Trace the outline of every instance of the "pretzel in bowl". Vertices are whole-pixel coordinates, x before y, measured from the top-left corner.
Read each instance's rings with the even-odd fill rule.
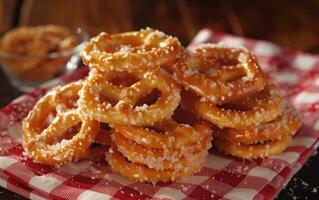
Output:
[[[114,124],[147,125],[151,125],[157,122],[170,117],[180,101],[180,90],[178,85],[172,77],[165,71],[159,68],[151,68],[143,72],[141,71],[137,71],[130,73],[128,79],[133,76],[138,81],[128,86],[115,84],[112,80],[118,72],[112,71],[104,72],[100,72],[97,70],[92,70],[81,91],[80,106],[83,113],[101,122]],[[148,95],[154,90],[158,90],[160,95],[156,102],[150,105],[145,104],[137,105],[140,99]]]
[[[83,155],[93,142],[99,129],[99,122],[82,116],[78,111],[76,102],[78,98],[78,93],[84,83],[82,81],[78,81],[57,89],[56,91],[51,91],[40,100],[34,107],[24,121],[23,126],[24,131],[23,140],[23,145],[27,154],[35,160],[48,165],[61,164],[73,160],[77,160]],[[80,124],[80,129],[69,139],[64,139],[68,133],[68,130]],[[44,122],[51,113],[55,114],[54,118],[46,128]]]
[[[242,48],[234,48],[218,44],[204,44],[196,47],[185,53],[183,58],[176,62],[172,68],[177,79],[184,87],[193,91],[199,95],[208,99],[214,104],[218,104],[228,102],[233,99],[237,99],[264,89],[267,82],[263,74],[255,57],[248,51]]]
[[[1,40],[0,51],[18,56],[30,55],[29,57],[21,58],[17,60],[14,57],[13,59],[9,58],[1,60],[8,66],[10,66],[10,68],[15,74],[19,74],[28,70],[32,69],[43,59],[42,56],[45,56],[47,52],[47,45],[36,37],[36,29],[32,28],[22,27],[10,31],[5,34]]]
[[[146,28],[139,31],[114,34],[111,35],[103,32],[91,39],[82,52],[81,55],[83,62],[90,67],[108,70],[133,70],[147,67],[160,66],[174,62],[180,54],[182,47],[178,39],[171,36],[166,35],[158,30],[154,30],[150,28]]]
[[[65,27],[56,25],[40,25],[42,26],[28,27],[20,27],[7,32],[0,40],[0,58],[7,70],[12,73],[17,78],[21,80],[39,82],[45,81],[50,79],[63,71],[64,65],[70,58],[73,52],[71,50],[77,46],[79,38],[69,29]]]

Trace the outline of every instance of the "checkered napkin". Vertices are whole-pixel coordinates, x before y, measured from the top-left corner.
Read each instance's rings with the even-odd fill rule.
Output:
[[[105,161],[97,163],[86,161],[71,163],[58,167],[47,166],[32,162],[25,154],[21,145],[22,130],[21,121],[39,98],[52,86],[75,80],[83,77],[87,74],[88,68],[82,68],[72,75],[63,77],[30,93],[23,95],[0,110],[0,185],[23,196],[33,199],[107,199],[111,198],[118,199],[221,199],[273,199],[289,180],[302,166],[317,147],[319,135],[319,57],[289,50],[268,42],[245,39],[204,29],[195,37],[191,45],[195,45],[204,42],[217,42],[222,41],[233,45],[239,44],[253,51],[258,57],[260,63],[264,70],[276,83],[295,106],[302,114],[304,121],[304,125],[285,151],[281,154],[264,159],[250,160],[241,160],[229,156],[225,156],[213,149],[206,159],[206,163],[201,171],[194,176],[186,177],[178,181],[153,185],[134,182],[111,172],[110,168]]]

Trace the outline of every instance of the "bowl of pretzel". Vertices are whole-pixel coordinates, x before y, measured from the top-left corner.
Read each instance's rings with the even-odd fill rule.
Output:
[[[71,161],[75,162],[81,159],[106,160],[113,172],[136,181],[151,183],[173,181],[199,172],[209,151],[219,151],[225,154],[243,159],[254,159],[282,153],[302,125],[299,114],[289,102],[285,100],[276,85],[263,73],[255,56],[245,48],[220,44],[204,44],[191,48],[184,48],[177,38],[147,27],[138,31],[114,34],[101,33],[89,41],[80,53],[83,62],[91,70],[86,78],[53,89],[39,100],[23,122],[23,145],[25,153],[36,162],[48,165],[62,165]]]
[[[75,70],[80,59],[78,55],[84,44],[88,39],[88,34],[81,29],[77,28],[73,29],[57,25],[39,25],[41,26],[29,27],[19,27],[5,33],[0,39],[0,61],[2,69],[7,76],[12,85],[23,91],[27,91],[53,78],[58,76],[67,71],[71,72]]]

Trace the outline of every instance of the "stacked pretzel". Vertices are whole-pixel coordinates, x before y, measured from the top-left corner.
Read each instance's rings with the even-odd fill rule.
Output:
[[[184,58],[174,64],[171,69],[175,74],[178,81],[183,85],[185,89],[182,93],[182,106],[198,116],[212,123],[212,127],[215,138],[214,145],[223,152],[242,158],[257,158],[280,153],[286,148],[292,137],[302,125],[298,114],[293,107],[283,100],[279,90],[262,72],[256,58],[244,48],[232,48],[222,45],[205,44],[200,45],[184,54]]]
[[[146,182],[168,181],[177,179],[200,171],[211,144],[212,136],[214,134],[214,145],[222,151],[243,158],[255,158],[282,152],[301,124],[297,114],[289,104],[283,102],[279,91],[263,74],[254,56],[245,49],[227,47],[219,45],[203,45],[191,50],[184,49],[177,39],[155,30],[147,28],[139,31],[111,35],[103,33],[92,39],[81,53],[83,61],[91,70],[87,78],[52,90],[39,101],[24,121],[24,148],[28,155],[41,163],[53,165],[85,158],[100,158],[108,148],[106,158],[113,171],[135,180]]]

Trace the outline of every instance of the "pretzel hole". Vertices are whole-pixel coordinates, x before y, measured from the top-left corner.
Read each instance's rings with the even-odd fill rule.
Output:
[[[108,125],[110,124],[104,123],[100,123],[100,129],[107,130],[105,131],[110,131],[113,129]]]
[[[63,140],[69,140],[73,138],[74,136],[78,134],[81,128],[82,122],[80,122],[68,128],[67,129],[63,134],[60,134],[55,137],[53,142],[49,145],[53,145],[59,143]]]
[[[225,103],[223,104],[217,105],[217,107],[222,109],[236,111],[247,111],[251,109],[249,106],[242,104],[235,104],[229,103]]]
[[[163,134],[167,131],[166,130],[160,127],[152,126],[145,126],[147,127],[143,127],[143,129],[152,131]]]
[[[240,142],[241,145],[246,146],[255,147],[253,146],[262,145],[260,144],[264,145],[268,145],[272,143],[274,141],[268,140],[264,140],[266,141],[262,141],[248,142]]]
[[[172,119],[176,122],[180,124],[186,124],[191,125],[196,121],[196,117],[190,113],[183,109],[179,106],[174,112],[172,116]]]
[[[203,60],[198,61],[197,66],[198,64],[198,69],[200,73],[208,74],[212,74],[214,72],[224,68],[225,69],[237,66],[239,63],[237,59],[233,59],[211,58],[207,58],[203,57],[205,58],[200,58]]]
[[[157,89],[153,89],[151,92],[147,93],[141,97],[139,99],[135,105],[134,108],[146,106],[149,106],[155,104],[161,96],[162,94],[162,92],[161,91]]]
[[[115,52],[124,53],[128,53],[132,51],[133,49],[131,48],[137,47],[142,45],[142,44],[141,40],[136,39],[132,38],[128,38],[126,39],[122,38],[124,39],[114,42],[116,41],[113,41],[104,45],[105,46],[99,49],[103,49],[106,53],[117,53]]]
[[[46,117],[42,122],[39,127],[40,131],[41,132],[47,128],[52,122],[55,118],[57,114],[58,113],[54,110],[52,110]]]
[[[140,79],[137,78],[134,74],[126,72],[116,72],[110,77],[109,82],[110,82],[115,85],[119,86],[128,87],[139,81]]]
[[[112,97],[104,95],[100,95],[99,98],[99,100],[102,104],[103,105],[106,107],[110,104],[111,106],[115,106],[118,102],[119,100],[116,99]]]
[[[77,108],[78,107],[77,102],[77,100],[80,98],[77,96],[75,97],[74,97],[63,102],[63,107],[67,110],[72,110]]]
[[[55,102],[58,106],[56,107],[66,110],[73,110],[77,108],[78,107],[77,102],[79,98],[80,98],[78,93],[72,90],[72,88],[70,88],[64,92],[60,93],[58,93],[55,99],[56,102]]]

